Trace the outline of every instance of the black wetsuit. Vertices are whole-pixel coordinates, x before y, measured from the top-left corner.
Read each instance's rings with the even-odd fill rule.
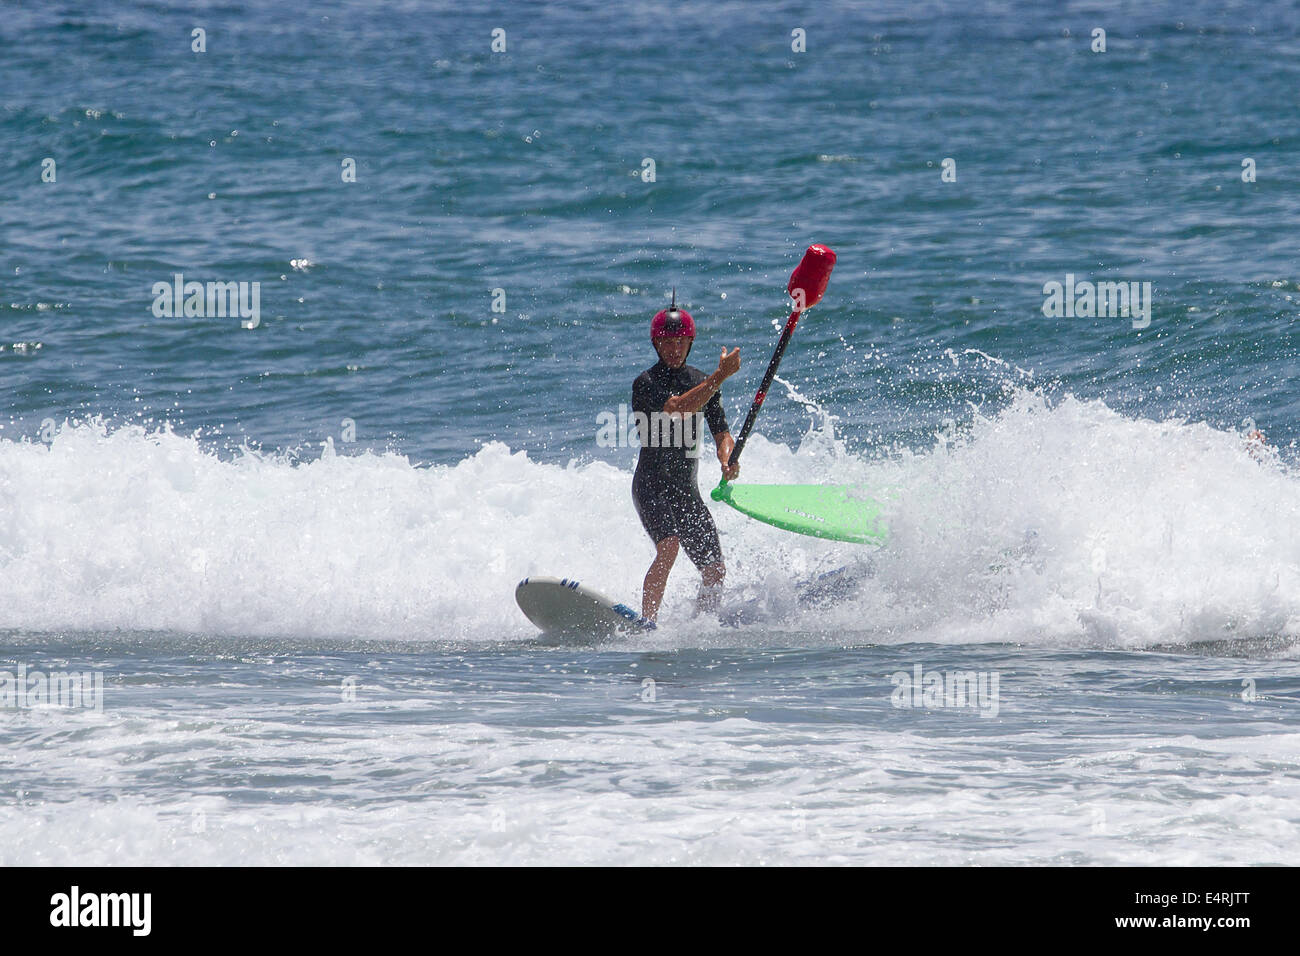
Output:
[[[698,491],[697,478],[700,433],[700,413],[667,424],[662,413],[668,398],[683,394],[708,378],[704,372],[688,365],[674,370],[661,361],[640,375],[633,384],[633,412],[645,415],[645,429],[637,419],[641,447],[632,487],[635,505],[642,524],[656,545],[666,537],[677,536],[688,557],[700,569],[722,561],[721,547],[712,517]],[[727,431],[727,424],[718,393],[714,394],[701,411],[712,435]]]

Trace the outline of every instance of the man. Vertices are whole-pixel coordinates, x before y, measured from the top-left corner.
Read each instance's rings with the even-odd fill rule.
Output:
[[[696,612],[717,610],[725,569],[716,527],[696,485],[699,450],[698,424],[701,411],[714,438],[723,475],[728,481],[737,478],[740,469],[727,466],[734,445],[719,398],[720,384],[740,368],[739,348],[728,353],[724,346],[717,369],[710,376],[685,363],[695,337],[695,325],[689,313],[675,305],[675,289],[671,306],[653,316],[650,338],[660,360],[634,381],[632,407],[639,427],[641,448],[631,490],[640,520],[656,547],[656,554],[643,583],[642,616],[656,621],[669,573],[682,547],[702,574]]]

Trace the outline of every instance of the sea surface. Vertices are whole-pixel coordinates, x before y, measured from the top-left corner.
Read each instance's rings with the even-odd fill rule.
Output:
[[[1300,310],[1300,26],[1291,3],[605,2],[474,4],[329,0],[320,3],[0,2],[0,864],[1292,864],[1300,862]],[[690,362],[710,372],[722,348],[740,348],[743,368],[722,391],[736,433],[788,313],[787,277],[811,242],[839,254],[824,300],[802,318],[742,460],[742,481],[852,485],[883,502],[890,538],[880,550],[795,536],[714,506],[740,626],[693,614],[698,575],[684,557],[673,573],[657,632],[596,643],[542,641],[512,600],[524,576],[567,576],[634,605],[653,552],[629,497],[636,444],[601,435],[653,358],[647,326],[674,289],[700,328]],[[1149,288],[1149,311],[1053,310],[1050,289],[1111,281]],[[174,308],[186,282],[244,284],[246,312]],[[842,567],[855,583],[848,595],[812,607],[797,601],[799,582]],[[702,491],[719,479],[711,447],[699,465]]]

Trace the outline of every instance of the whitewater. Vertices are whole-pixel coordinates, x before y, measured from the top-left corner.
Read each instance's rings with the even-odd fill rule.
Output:
[[[4,656],[30,666],[104,673],[102,712],[42,704],[6,714],[0,863],[24,863],[703,863],[1288,863],[1297,851],[1297,620],[1297,478],[1278,452],[1203,424],[1126,418],[1102,404],[1017,388],[1001,411],[945,427],[929,449],[850,454],[824,415],[794,449],[756,437],[744,468],[749,481],[835,481],[872,489],[887,502],[892,540],[879,551],[790,536],[717,509],[734,593],[758,598],[764,618],[735,628],[692,616],[693,572],[675,571],[660,631],[596,646],[543,644],[510,600],[516,580],[535,573],[566,574],[633,598],[650,552],[628,503],[630,470],[601,461],[542,464],[495,441],[454,465],[416,466],[400,454],[323,449],[312,457],[207,447],[201,435],[67,422],[48,440],[0,441]],[[996,676],[995,719],[971,706],[899,706],[899,676],[926,671]],[[795,579],[845,565],[860,572],[861,587],[839,604],[806,609],[792,599]]]
[[[171,631],[237,636],[479,642],[526,640],[535,634],[509,598],[518,579],[543,573],[575,578],[632,601],[653,551],[630,506],[631,470],[602,461],[538,462],[496,441],[453,465],[416,466],[401,454],[339,451],[332,442],[308,458],[243,449],[223,454],[171,429],[110,428],[102,422],[65,423],[48,440],[0,440],[0,626],[11,629]],[[1012,643],[1045,648],[1137,648],[1239,639],[1290,656],[1300,625],[1300,481],[1274,448],[1201,424],[1124,417],[1097,400],[1049,400],[1039,391],[1017,387],[1001,411],[945,426],[929,450],[870,455],[848,453],[824,413],[794,449],[756,437],[746,454],[744,479],[751,482],[845,484],[884,501],[891,540],[881,551],[790,535],[716,506],[714,511],[729,562],[728,585],[741,595],[779,592],[795,580],[846,565],[862,570],[864,585],[851,601],[732,632],[692,619],[693,568],[675,570],[658,641],[666,647],[764,643],[773,625],[808,633],[817,643]]]

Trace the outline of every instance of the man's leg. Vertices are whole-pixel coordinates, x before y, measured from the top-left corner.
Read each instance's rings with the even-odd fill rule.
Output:
[[[721,546],[715,524],[709,511],[697,492],[688,500],[682,522],[681,544],[688,556],[701,573],[701,584],[697,598],[695,614],[716,613],[720,605],[726,571]]]
[[[717,611],[720,603],[726,571],[724,563],[720,561],[701,569],[702,582],[697,599],[697,613],[712,613]]]
[[[645,577],[643,585],[642,617],[655,622],[664,593],[669,573],[678,554],[679,540],[677,536],[669,536],[659,541],[656,546],[656,556]]]

